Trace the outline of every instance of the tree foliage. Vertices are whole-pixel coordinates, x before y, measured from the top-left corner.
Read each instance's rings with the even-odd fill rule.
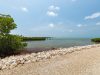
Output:
[[[0,14],[0,56],[4,56],[13,54],[19,51],[27,45],[24,43],[22,43],[22,37],[17,35],[12,35],[10,34],[11,30],[15,29],[16,27],[17,29],[17,26],[14,21],[12,17],[10,15],[6,15]]]
[[[0,32],[2,35],[6,35],[6,34],[10,33],[10,31],[16,28],[16,24],[14,22],[13,18],[9,15],[4,15],[0,14]]]

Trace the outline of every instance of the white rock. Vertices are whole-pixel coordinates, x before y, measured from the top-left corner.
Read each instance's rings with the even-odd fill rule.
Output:
[[[7,69],[7,65],[3,65],[2,68],[3,69]]]
[[[88,49],[96,47],[100,47],[100,44],[93,44],[95,45],[82,46],[78,46],[67,48],[60,48],[56,50],[42,51],[44,52],[33,53],[25,55],[13,56],[7,57],[3,59],[0,58],[0,69],[6,69],[13,68],[20,64],[24,64],[28,63],[41,61],[46,59],[54,57],[60,55],[64,55],[68,53],[75,52],[73,51],[78,51],[86,49]]]

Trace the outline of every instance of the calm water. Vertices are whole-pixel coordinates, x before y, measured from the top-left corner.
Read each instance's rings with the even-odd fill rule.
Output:
[[[54,38],[54,39],[42,41],[29,41],[27,42],[28,44],[27,48],[66,48],[76,46],[80,46],[93,44],[93,41],[92,43],[90,39],[86,39],[85,37],[85,39],[79,38],[70,38],[72,39],[66,38]]]

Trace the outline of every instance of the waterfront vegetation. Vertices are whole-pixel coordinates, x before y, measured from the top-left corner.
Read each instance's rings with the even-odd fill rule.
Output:
[[[23,41],[40,41],[48,39],[50,37],[22,37]]]
[[[27,46],[27,43],[23,43],[23,41],[40,41],[45,40],[50,38],[52,37],[25,37],[17,35],[14,35],[10,34],[11,30],[13,30],[18,27],[17,26],[15,23],[13,18],[9,15],[0,14],[0,57],[3,57],[11,55],[18,54],[22,52],[23,49],[24,51],[24,47]]]
[[[17,35],[14,35],[10,34],[11,30],[15,29],[16,27],[17,29],[17,26],[14,21],[12,17],[10,15],[6,15],[0,14],[0,57],[4,57],[10,55],[15,54],[21,51],[27,44],[26,43],[22,43],[22,37]]]
[[[100,38],[94,38],[90,40],[93,42],[95,42],[100,43]]]

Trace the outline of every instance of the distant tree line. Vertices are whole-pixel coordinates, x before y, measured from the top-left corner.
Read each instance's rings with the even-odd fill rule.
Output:
[[[45,40],[49,37],[22,37],[23,41],[40,41]]]
[[[100,38],[94,38],[90,40],[93,42],[95,42],[100,43]]]

